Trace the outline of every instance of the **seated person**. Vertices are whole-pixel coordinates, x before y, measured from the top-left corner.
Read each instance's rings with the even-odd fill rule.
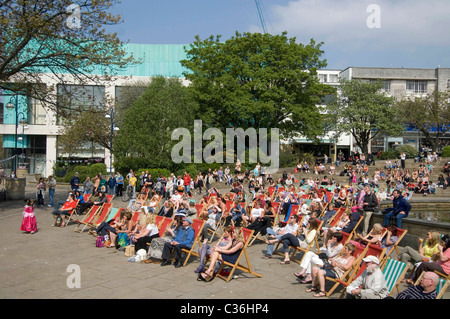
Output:
[[[183,248],[190,249],[195,239],[195,231],[191,226],[192,222],[189,218],[185,217],[182,220],[182,226],[176,233],[174,238],[170,241],[165,243],[163,249],[161,257],[162,257],[162,261],[161,266],[166,266],[172,264],[171,259],[171,254],[173,250],[174,256],[175,259],[174,266],[178,268],[182,266],[180,261]]]
[[[55,225],[59,214],[60,218],[61,217],[62,221],[60,227],[65,227],[66,224],[65,221],[69,215],[70,217],[72,210],[76,209],[77,203],[72,193],[69,193],[69,195],[67,201],[60,208],[58,204],[56,205],[52,214],[54,215]]]

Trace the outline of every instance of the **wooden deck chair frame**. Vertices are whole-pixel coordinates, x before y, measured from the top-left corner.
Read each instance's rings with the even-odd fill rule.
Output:
[[[389,296],[392,296],[394,292],[394,288],[399,293],[400,291],[399,286],[401,282],[405,276],[408,269],[407,264],[396,260],[389,257],[385,263],[382,268],[383,273],[387,282],[389,292]]]
[[[343,285],[344,287],[348,286],[359,273],[360,267],[362,260],[365,256],[367,249],[361,246],[356,246],[355,245],[356,249],[354,253],[356,258],[352,266],[339,278],[333,278],[325,276],[325,280],[334,282],[334,284],[330,290],[326,294],[327,297],[330,297],[333,293],[339,286],[339,285]],[[343,253],[341,252],[340,256]]]
[[[318,239],[320,232],[321,229],[324,222],[319,220],[319,224],[314,239],[308,245],[305,249],[299,246],[292,246],[293,250],[290,256],[290,260],[295,262],[299,264],[301,264],[301,263],[307,252],[311,250],[315,244],[317,251],[320,251],[320,247],[319,244]],[[294,258],[297,253],[303,253],[302,258],[298,260]]]
[[[438,285],[437,285],[436,289],[437,295],[436,299],[442,299],[450,283],[450,280],[444,276],[444,278],[441,277],[443,276],[440,276]],[[426,272],[422,272],[417,279],[415,283],[415,285],[419,285],[422,278]],[[442,275],[442,274],[435,271],[438,275]]]
[[[305,215],[299,214],[298,217],[299,217],[298,224],[299,226],[295,235],[297,236],[298,235],[298,231],[302,225],[305,217]],[[279,255],[284,256],[284,251],[283,253],[279,252],[278,253],[278,249],[281,243],[281,241],[278,241],[276,246],[273,252],[273,254],[275,254]]]
[[[219,220],[218,222],[217,220],[216,227],[212,230],[208,229],[208,233],[209,231],[211,234],[211,236],[208,242],[211,243],[217,235],[218,237],[221,229],[222,231],[223,229],[226,221],[226,217],[223,216],[223,212],[222,215]],[[226,202],[227,212],[225,213],[230,214],[231,209],[235,207],[235,205],[234,201],[229,203],[228,201]]]
[[[198,244],[200,248],[202,244],[200,238],[201,238],[202,230],[205,224],[205,221],[203,220],[198,219],[194,219],[192,224],[192,228],[193,228],[195,232],[195,236],[194,241],[190,249],[186,249],[184,248],[183,247],[182,252],[186,253],[187,255],[184,261],[183,266],[186,266],[191,256],[194,256],[199,257],[199,255],[196,249],[197,244]]]
[[[78,224],[74,230],[74,232],[78,232],[80,233],[83,231],[82,230],[78,228],[84,226],[87,224],[93,221],[96,215],[100,212],[103,205],[104,204],[100,205],[94,205],[90,207],[90,208],[82,220],[76,220],[77,224]]]
[[[262,235],[261,236],[259,232],[257,233],[254,232],[250,241],[248,247],[252,247],[251,246],[256,239],[257,239],[261,241],[265,241],[266,238]],[[277,208],[273,207],[273,204],[272,206],[275,211],[275,217],[273,223],[272,221],[272,226],[278,225],[278,221],[279,215],[278,210],[280,206],[281,205],[276,205]],[[273,201],[272,204],[274,203]],[[277,204],[279,204],[278,202]]]
[[[115,195],[108,195],[110,194],[106,195],[107,201],[107,203],[112,203],[112,201]]]
[[[255,272],[252,269],[247,250],[248,245],[252,237],[254,230],[252,230],[242,227],[241,230],[244,240],[244,245],[239,256],[234,264],[224,261],[222,261],[220,267],[216,276],[224,280],[228,283],[231,279],[236,269],[238,269],[251,274],[261,279],[262,275]],[[227,276],[220,274],[225,266],[231,267],[231,270]],[[246,261],[246,266],[241,263],[241,259],[244,257]]]
[[[67,220],[66,222],[67,226],[70,221],[75,221],[79,220],[78,217],[79,219],[77,212],[76,213],[77,209],[77,208],[79,204],[79,200],[76,200],[76,203],[75,208],[74,208],[71,210]],[[73,217],[76,216],[77,216],[77,218]]]
[[[92,230],[92,228],[96,228],[104,221],[105,221],[111,211],[112,205],[111,203],[104,203],[102,206],[101,212],[95,215],[94,220],[91,222],[86,223],[86,224],[81,231],[82,233],[86,227],[89,227],[89,230]]]

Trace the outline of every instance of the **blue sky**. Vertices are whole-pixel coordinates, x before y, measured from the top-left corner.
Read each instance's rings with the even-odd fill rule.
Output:
[[[287,31],[289,37],[296,37],[297,42],[306,43],[312,38],[318,42],[324,42],[322,48],[325,52],[323,57],[327,59],[329,69],[343,69],[350,66],[373,67],[404,67],[421,68],[450,67],[450,0],[445,0],[261,0],[268,33],[276,34]],[[117,33],[122,41],[134,43],[165,44],[190,44],[197,34],[202,40],[212,35],[222,35],[223,41],[229,38],[237,32],[263,32],[254,0],[193,0],[189,1],[173,0],[123,0],[111,12],[120,14],[124,22],[108,29]]]

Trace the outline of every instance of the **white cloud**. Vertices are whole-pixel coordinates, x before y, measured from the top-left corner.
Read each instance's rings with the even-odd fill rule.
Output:
[[[448,32],[450,28],[450,0],[431,0],[427,2],[422,0],[299,0],[289,2],[286,6],[279,5],[273,6],[270,11],[273,28],[273,33],[288,32],[288,36],[295,36],[301,42],[308,42],[311,37],[328,45],[339,45],[344,49],[350,51],[369,49],[376,51],[380,51],[388,49],[396,50],[413,49],[417,46],[425,46],[429,45],[447,47],[450,43]],[[366,21],[374,12],[367,12],[367,7],[372,4],[378,5],[380,9],[380,28],[369,28]],[[256,31],[257,27],[251,26],[250,31]]]

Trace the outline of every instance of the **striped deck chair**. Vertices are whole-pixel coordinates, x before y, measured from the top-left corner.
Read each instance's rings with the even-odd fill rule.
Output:
[[[90,200],[91,194],[84,194],[83,197],[85,202],[88,202],[89,198]]]
[[[441,278],[440,276],[439,281],[437,287],[436,286],[437,298],[435,299],[442,299],[444,294],[446,291],[450,283],[450,280],[445,278]],[[415,285],[419,285],[422,278],[426,272],[422,272],[418,278],[415,283]]]
[[[389,296],[392,296],[395,288],[400,293],[399,286],[400,282],[404,277],[408,269],[407,264],[396,260],[391,258],[389,258],[382,269],[388,288],[389,292]]]
[[[106,219],[105,221],[109,223],[111,221],[117,219],[115,218],[120,218],[121,213],[126,210],[124,209],[126,208],[116,208],[112,207],[110,213]]]
[[[241,229],[244,245],[236,261],[236,263],[232,264],[228,262],[224,261],[222,262],[220,267],[216,276],[223,279],[228,283],[231,279],[236,269],[238,269],[251,274],[257,277],[261,278],[263,276],[255,272],[254,272],[251,266],[249,257],[247,252],[247,248],[250,241],[252,237],[253,231],[243,227]],[[222,273],[224,266],[231,267],[230,272],[226,275]],[[244,256],[247,266],[241,263],[241,260]]]
[[[286,226],[286,225],[289,221],[291,215],[295,215],[299,213],[298,212],[300,208],[300,206],[296,204],[291,204],[284,220],[285,221],[281,221],[278,223],[282,226]]]

